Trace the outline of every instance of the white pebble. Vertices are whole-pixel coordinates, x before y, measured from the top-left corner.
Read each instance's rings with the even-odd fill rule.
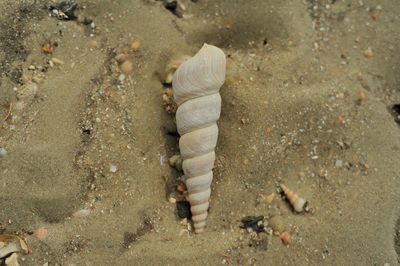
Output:
[[[80,218],[88,216],[91,212],[91,210],[89,209],[83,209],[79,210],[73,213],[73,216],[76,217]]]
[[[0,158],[5,158],[6,157],[8,152],[7,151],[5,148],[0,148]]]
[[[120,74],[118,78],[119,81],[122,82],[125,80],[126,76],[124,74]]]
[[[118,169],[116,165],[110,165],[110,172],[115,173]]]

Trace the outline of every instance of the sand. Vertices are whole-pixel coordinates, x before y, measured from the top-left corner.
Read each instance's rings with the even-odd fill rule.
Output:
[[[400,15],[400,6],[396,0],[373,1],[316,0],[312,1],[246,0],[180,0],[182,19],[166,9],[160,1],[145,0],[125,1],[102,1],[78,0],[77,19],[69,21],[50,16],[48,6],[58,2],[23,0],[0,2],[0,146],[8,152],[0,161],[0,233],[17,234],[25,238],[32,252],[18,255],[21,265],[223,265],[398,265],[400,249],[400,173],[397,167],[400,162],[400,129],[391,110],[392,106],[400,103]],[[179,153],[176,135],[167,132],[173,122],[173,115],[167,113],[163,104],[165,66],[176,57],[194,54],[204,43],[220,46],[227,55],[227,79],[221,90],[223,102],[209,218],[207,230],[199,235],[187,231],[187,226],[176,216],[176,206],[168,201],[169,197],[184,198],[175,188],[181,174],[168,165],[168,158]],[[241,219],[248,215],[278,216],[282,227],[290,234],[292,243],[286,247],[278,237],[261,233],[255,241],[247,231],[239,228]],[[264,198],[275,191],[278,183],[284,183],[309,201],[312,212],[297,215],[278,194],[270,203]],[[133,63],[133,72],[123,80],[115,56],[127,52]],[[52,54],[44,54],[41,46],[48,41],[54,46]],[[130,49],[133,41],[140,41],[140,49]],[[37,235],[37,228],[44,228],[48,235]],[[91,19],[93,23],[81,23],[85,18]]]

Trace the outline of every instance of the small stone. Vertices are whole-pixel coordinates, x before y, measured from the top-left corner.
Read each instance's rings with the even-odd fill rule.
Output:
[[[360,90],[358,93],[358,97],[357,104],[360,105],[364,103],[366,99],[366,96],[364,92]]]
[[[28,70],[34,70],[37,68],[33,65],[30,65],[28,68]]]
[[[141,45],[139,41],[134,41],[133,43],[132,41],[131,48],[135,51],[136,51],[140,49]]]
[[[4,148],[0,148],[0,159],[5,158],[6,157],[8,153],[6,149]]]
[[[128,60],[129,56],[127,55],[129,54],[123,53],[120,54],[115,57],[115,61],[116,60],[118,64],[122,64],[123,63],[127,60]]]
[[[94,39],[90,39],[92,40],[89,40],[88,44],[89,48],[93,49],[98,48],[99,48],[99,43]]]
[[[292,242],[290,236],[290,234],[289,233],[285,231],[286,232],[281,233],[280,236],[281,239],[284,245],[287,246],[291,244]]]
[[[38,237],[38,238],[43,240],[43,239],[47,238],[48,234],[48,230],[44,227],[42,227],[38,228],[35,232],[36,237]]]
[[[123,74],[125,74],[126,76],[130,76],[128,75],[132,74],[133,70],[133,62],[131,60],[127,60],[121,64],[120,68]]]
[[[177,200],[175,198],[171,197],[169,197],[168,201],[173,204],[175,204]]]
[[[185,226],[189,225],[188,224],[187,218],[185,218],[181,220],[180,223],[181,225]]]
[[[371,58],[375,55],[374,54],[373,50],[369,47],[367,48],[363,51],[363,53],[364,57],[369,58]]]
[[[341,160],[336,160],[335,165],[336,168],[341,168],[343,165],[343,161]]]
[[[125,80],[126,76],[124,74],[120,74],[118,78],[119,81],[122,82]]]
[[[177,201],[176,203],[177,211],[177,215],[181,218],[191,218],[190,203],[187,201]]]
[[[164,94],[168,97],[173,97],[173,92],[172,88],[167,88],[164,93],[166,93]]]
[[[43,53],[48,54],[48,55],[53,53],[54,49],[52,44],[51,41],[47,41],[42,45],[42,49]]]
[[[182,171],[182,165],[183,161],[180,155],[176,155],[172,156],[169,160],[169,163],[171,167],[173,167],[179,171]]]
[[[381,13],[379,12],[381,11],[376,9],[371,12],[371,16],[373,20],[378,20],[380,16]]]
[[[179,182],[179,183],[176,188],[178,192],[182,193],[186,191],[187,190],[186,186],[184,182]]]
[[[165,5],[166,8],[171,11],[175,11],[177,7],[178,3],[177,4],[177,0],[166,0]]]
[[[86,217],[91,213],[91,210],[89,209],[82,209],[80,210],[79,210],[73,213],[73,217],[81,218]]]
[[[269,204],[272,203],[273,199],[274,201],[275,193],[272,193],[270,194],[269,195],[265,197],[265,199]]]
[[[118,169],[116,165],[111,164],[110,167],[109,171],[110,169],[110,172],[115,173]]]

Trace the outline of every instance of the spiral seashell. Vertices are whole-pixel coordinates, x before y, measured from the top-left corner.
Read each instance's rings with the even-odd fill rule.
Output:
[[[308,212],[309,210],[308,206],[308,202],[297,194],[291,190],[283,184],[280,184],[280,187],[282,190],[287,199],[290,203],[296,212],[300,212],[299,213],[304,211]]]
[[[183,161],[182,167],[186,178],[186,184],[188,191],[188,200],[191,206],[192,219],[196,234],[202,232],[206,224],[206,219],[208,214],[209,202],[215,157],[214,150],[216,146],[218,135],[218,127],[216,123],[220,116],[221,104],[221,98],[218,91],[225,81],[226,63],[225,55],[221,49],[211,45],[204,44],[195,56],[187,60],[178,68],[173,77],[173,87],[174,99],[178,106],[176,117],[178,133],[182,136],[179,141],[180,150]]]

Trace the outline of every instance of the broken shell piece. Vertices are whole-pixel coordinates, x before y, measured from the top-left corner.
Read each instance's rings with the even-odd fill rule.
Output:
[[[0,241],[1,245],[0,252],[0,258],[3,258],[14,252],[19,252],[23,251],[26,253],[30,252],[29,251],[28,247],[24,239],[21,238],[17,236],[4,234],[5,235],[0,235]]]
[[[14,241],[9,243],[8,243],[3,246],[0,250],[0,258],[3,258],[7,256],[12,253],[17,252],[19,252],[21,250],[17,243]]]
[[[288,188],[283,184],[280,184],[280,188],[281,188],[283,193],[286,197],[289,202],[292,206],[295,211],[299,213],[304,211],[308,212],[309,210],[308,202],[297,194]]]
[[[56,65],[63,65],[64,63],[65,62],[60,59],[54,57],[50,60]]]
[[[18,262],[18,257],[17,253],[13,253],[12,255],[7,258],[6,257],[5,264],[8,266],[20,266],[20,264]]]

